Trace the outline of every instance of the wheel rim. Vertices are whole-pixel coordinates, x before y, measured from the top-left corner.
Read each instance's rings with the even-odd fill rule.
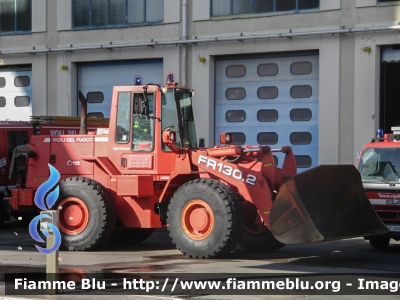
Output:
[[[64,234],[75,235],[81,233],[86,227],[88,223],[89,219],[89,211],[87,205],[80,198],[74,197],[69,197],[64,199],[60,202],[59,206],[61,206],[60,215],[59,226],[62,232],[66,233]]]
[[[186,204],[182,212],[181,217],[181,224],[183,229],[187,236],[195,240],[202,240],[208,237],[211,233],[214,226],[214,216],[213,212],[211,208],[205,201],[201,200],[193,200]]]

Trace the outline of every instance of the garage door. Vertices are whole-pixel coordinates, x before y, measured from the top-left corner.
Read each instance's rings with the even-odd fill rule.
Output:
[[[78,65],[78,89],[88,98],[88,115],[91,117],[109,117],[110,113],[112,90],[113,86],[134,85],[134,79],[135,75],[142,75],[144,84],[151,83],[157,83],[161,84],[163,81],[163,66],[162,59],[156,60],[137,60],[110,62],[83,63]],[[80,112],[80,104],[78,100],[78,116]]]
[[[0,70],[0,120],[25,121],[29,121],[32,114],[32,104],[31,100],[32,96],[32,72],[30,68],[23,69],[9,70],[11,69]]]
[[[310,54],[308,55],[295,55],[276,57],[269,57],[234,59],[217,59],[216,64],[215,105],[215,143],[219,145],[219,133],[224,132],[233,132],[233,138],[236,145],[265,145],[275,149],[288,145],[292,147],[294,151],[299,172],[318,165],[318,95],[319,67],[318,54]],[[275,159],[278,166],[282,166],[284,155],[280,153],[275,153]]]

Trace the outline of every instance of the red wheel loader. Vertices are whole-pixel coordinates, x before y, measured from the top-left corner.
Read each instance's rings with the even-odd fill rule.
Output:
[[[378,234],[388,231],[377,216],[364,193],[359,174],[354,166],[321,166],[297,175],[295,159],[291,148],[274,149],[264,146],[232,146],[232,136],[228,133],[220,135],[223,147],[199,148],[196,139],[191,97],[194,91],[177,85],[170,77],[165,86],[154,84],[127,86],[118,86],[113,88],[109,130],[93,134],[49,136],[43,135],[31,137],[27,163],[27,173],[24,187],[13,190],[9,201],[13,208],[33,203],[35,191],[49,176],[48,164],[53,165],[61,174],[59,198],[54,207],[59,209],[63,249],[86,250],[96,249],[110,241],[117,242],[139,243],[149,237],[155,228],[167,226],[173,244],[185,255],[196,258],[212,258],[224,256],[238,244],[247,249],[267,251],[273,251],[287,244],[312,242]],[[282,167],[274,166],[273,151],[283,151],[286,155]]]

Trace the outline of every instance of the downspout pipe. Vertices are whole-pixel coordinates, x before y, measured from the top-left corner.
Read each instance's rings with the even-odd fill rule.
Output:
[[[182,44],[182,60],[181,85],[186,87],[187,83],[187,44],[185,43],[186,44]],[[182,40],[185,41],[187,40],[187,14],[188,0],[182,0]]]

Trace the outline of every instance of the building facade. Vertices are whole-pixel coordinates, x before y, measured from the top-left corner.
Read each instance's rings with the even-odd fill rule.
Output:
[[[321,164],[356,163],[356,152],[373,137],[377,128],[383,128],[387,133],[392,125],[400,125],[400,105],[397,80],[400,76],[400,1],[378,0],[110,0],[0,0],[0,119],[29,120],[29,115],[56,115],[77,116],[79,111],[78,90],[82,91],[89,100],[89,112],[91,116],[109,116],[112,85],[133,85],[135,75],[142,75],[145,83],[163,83],[166,72],[174,72],[177,81],[196,90],[194,104],[197,136],[204,139],[206,147],[218,144],[219,132],[233,132],[237,144],[260,144],[278,148],[287,144],[294,148],[299,171]],[[277,155],[278,166],[283,157]]]

